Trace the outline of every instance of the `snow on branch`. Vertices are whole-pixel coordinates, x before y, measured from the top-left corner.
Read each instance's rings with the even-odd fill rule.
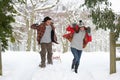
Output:
[[[22,22],[16,20],[16,22],[17,24],[26,26],[26,24]]]
[[[20,11],[19,10],[17,6],[15,5],[13,5],[14,9],[16,10],[19,15],[20,13],[20,15],[25,17],[27,15],[24,14]]]
[[[56,3],[57,5],[60,0],[57,0],[55,4],[46,6],[41,8],[42,7],[38,7],[38,8],[34,10],[37,11],[44,10],[52,8],[56,6]]]

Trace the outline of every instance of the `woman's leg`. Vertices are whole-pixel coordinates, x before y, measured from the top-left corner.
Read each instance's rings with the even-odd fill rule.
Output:
[[[82,50],[77,50],[77,57],[78,55],[77,61],[75,65],[75,71],[77,74],[78,67],[79,65],[82,52]]]
[[[71,69],[74,69],[75,67],[75,65],[77,62],[78,55],[76,54],[78,53],[77,50],[78,49],[72,48],[71,47],[71,51],[74,57],[72,63]]]
[[[82,53],[82,50],[77,50],[77,54],[78,58],[77,57],[76,64],[78,64],[79,65]]]

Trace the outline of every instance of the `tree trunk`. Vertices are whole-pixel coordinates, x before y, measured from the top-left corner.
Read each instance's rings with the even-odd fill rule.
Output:
[[[115,33],[114,32],[110,32],[110,74],[117,72],[116,71],[116,44],[115,41],[116,43],[115,38]]]
[[[36,51],[36,40],[37,42],[36,37],[36,31],[34,31],[34,34],[33,39],[34,37],[33,42],[33,51]]]
[[[18,46],[18,51],[20,51],[20,44],[21,43],[17,42]]]
[[[27,47],[26,51],[30,51],[31,49],[31,41],[32,35],[31,37],[32,33],[32,31],[31,28],[28,32],[28,36],[27,43]]]
[[[28,37],[27,42],[27,44],[26,51],[30,51],[31,49],[31,40],[32,30],[28,27],[31,27],[29,25],[30,23],[28,19],[26,19],[26,26],[28,31],[27,32]]]
[[[1,51],[2,53],[1,41],[0,42],[0,75],[2,75],[2,56]]]
[[[30,25],[33,24],[34,18],[34,13],[32,11],[31,16],[31,18],[30,23],[28,19],[26,23],[27,24],[28,30],[28,36],[27,43],[27,47],[26,51],[30,51],[31,49],[31,44],[32,40],[33,30],[31,30]],[[34,46],[34,45],[33,44],[33,46]]]
[[[32,45],[31,42],[32,42],[32,33],[33,33],[33,30],[31,30],[31,28],[30,28],[31,24],[33,24],[33,20],[34,20],[34,8],[33,8],[32,13],[30,13],[30,20],[29,19],[27,19],[27,17],[26,17],[26,26],[28,28],[28,39],[27,39],[27,48],[26,51],[30,51],[31,50],[31,46]],[[28,15],[29,13],[27,13],[27,11],[26,11],[26,15]],[[27,5],[26,5],[26,8],[27,8]],[[33,7],[34,7],[34,6]]]
[[[68,42],[67,40],[64,44],[63,42],[63,53],[67,52],[68,50]]]

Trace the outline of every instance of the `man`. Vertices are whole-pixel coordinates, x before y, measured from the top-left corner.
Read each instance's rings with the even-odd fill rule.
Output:
[[[46,52],[47,54],[47,63],[49,64],[53,64],[52,57],[52,53],[53,55],[52,50],[52,42],[53,42],[57,43],[57,39],[55,33],[55,29],[53,25],[52,20],[50,17],[45,17],[43,21],[40,25],[36,26],[34,23],[31,27],[33,29],[37,29],[37,40],[39,45],[40,43],[41,47],[40,55],[41,59],[41,64],[39,66],[42,68],[46,67]]]

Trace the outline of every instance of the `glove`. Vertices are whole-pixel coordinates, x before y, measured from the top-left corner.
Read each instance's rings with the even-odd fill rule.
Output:
[[[33,24],[37,27],[40,25],[37,23]]]
[[[40,44],[40,40],[41,39],[37,38],[38,46]]]
[[[89,27],[87,27],[87,33],[91,33],[91,28]]]

